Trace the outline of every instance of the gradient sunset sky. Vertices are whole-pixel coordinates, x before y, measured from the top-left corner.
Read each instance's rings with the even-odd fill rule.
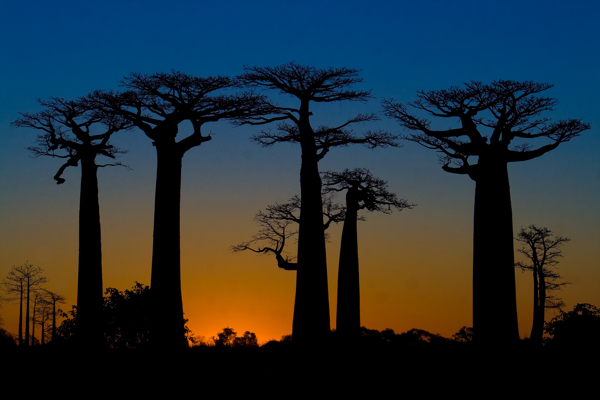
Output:
[[[59,159],[31,158],[26,148],[35,142],[36,130],[9,126],[23,112],[39,112],[38,98],[61,97],[72,100],[98,89],[117,89],[122,77],[133,72],[148,73],[178,71],[199,76],[241,74],[244,66],[274,66],[293,61],[318,68],[343,67],[360,69],[364,82],[356,89],[372,89],[373,99],[366,103],[343,103],[314,107],[314,125],[340,123],[358,113],[381,112],[381,99],[413,100],[418,90],[446,89],[473,80],[489,83],[496,79],[543,82],[556,85],[543,94],[559,101],[555,111],[544,114],[553,120],[580,118],[593,127],[577,138],[538,159],[509,165],[515,234],[532,223],[573,239],[565,245],[558,271],[571,283],[561,293],[568,309],[585,302],[600,306],[600,118],[600,2],[596,1],[284,1],[26,1],[1,3],[0,26],[0,281],[15,266],[28,262],[43,268],[49,281],[46,287],[67,297],[67,308],[76,301],[80,169],[68,168],[63,186],[52,180],[61,163]],[[263,342],[291,333],[296,273],[279,270],[273,257],[231,252],[229,247],[249,239],[258,229],[252,219],[256,212],[275,202],[284,202],[299,192],[300,147],[282,144],[266,149],[248,140],[260,127],[235,127],[225,122],[204,126],[214,139],[184,155],[181,212],[182,285],[185,317],[196,336],[211,337],[228,325],[239,333],[250,330]],[[450,175],[441,169],[435,153],[411,142],[399,149],[334,148],[320,164],[321,171],[363,167],[389,182],[389,189],[418,207],[389,215],[365,214],[367,221],[359,223],[362,324],[371,329],[391,328],[400,333],[415,327],[448,336],[471,324],[471,289],[474,182],[466,176]],[[137,130],[116,135],[113,143],[129,151],[120,160],[133,169],[105,168],[99,171],[105,288],[129,289],[137,281],[149,285],[150,275],[156,155],[150,140]],[[341,225],[331,227],[327,246],[331,327],[335,328],[337,272]],[[532,310],[532,277],[516,270],[520,336],[530,336]],[[0,311],[6,330],[17,333],[18,303],[4,303]],[[356,131],[381,128],[400,135],[404,131],[393,121],[382,117],[382,121],[356,126]],[[180,127],[182,137],[192,129],[185,124]],[[274,100],[288,100],[269,92]]]

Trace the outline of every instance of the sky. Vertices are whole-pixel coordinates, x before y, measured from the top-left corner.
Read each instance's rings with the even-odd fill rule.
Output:
[[[359,69],[363,81],[356,89],[371,89],[374,98],[365,103],[340,103],[314,107],[313,124],[335,125],[359,113],[381,113],[381,100],[414,101],[417,91],[444,89],[474,80],[489,83],[497,79],[541,82],[555,85],[543,94],[558,100],[555,110],[543,115],[554,120],[577,118],[591,125],[591,129],[538,159],[509,165],[514,232],[535,223],[573,240],[565,245],[558,272],[570,283],[561,293],[567,310],[580,302],[600,306],[600,163],[599,159],[600,59],[599,1],[310,1],[140,1],[0,1],[0,280],[14,267],[27,262],[42,267],[49,281],[46,287],[67,297],[67,308],[76,301],[78,236],[79,169],[68,168],[63,185],[57,185],[53,179],[61,160],[31,157],[27,149],[36,139],[37,131],[10,126],[20,113],[41,111],[37,99],[56,97],[74,99],[98,89],[118,90],[119,81],[128,74],[179,71],[195,76],[239,75],[245,66],[275,66],[293,61],[318,68],[339,67]],[[258,228],[252,217],[269,204],[284,202],[299,192],[300,147],[283,144],[264,149],[249,139],[260,127],[237,127],[224,122],[205,126],[214,138],[184,156],[181,210],[181,237],[183,305],[189,328],[199,337],[211,338],[228,325],[239,333],[252,331],[262,343],[291,333],[295,288],[295,273],[278,269],[273,257],[231,252],[231,246],[250,239]],[[359,146],[333,149],[320,163],[321,171],[363,167],[388,182],[390,191],[418,206],[389,215],[366,213],[366,221],[359,223],[359,253],[361,273],[361,322],[366,328],[402,332],[416,327],[449,337],[463,326],[471,326],[472,248],[474,181],[442,171],[435,152],[408,141],[403,147],[371,150]],[[99,172],[104,288],[129,289],[137,282],[150,284],[150,274],[156,153],[149,139],[136,130],[115,136],[114,143],[128,152],[119,160],[131,168],[103,168]],[[532,277],[516,270],[520,337],[530,336],[532,310]],[[331,227],[327,249],[331,328],[335,328],[336,286],[341,224]],[[18,303],[3,303],[0,312],[6,330],[17,333]],[[381,120],[356,127],[356,132],[381,128],[395,134],[406,133],[393,121],[381,115]],[[274,93],[265,93],[278,101],[290,101]],[[182,138],[192,127],[181,125]]]

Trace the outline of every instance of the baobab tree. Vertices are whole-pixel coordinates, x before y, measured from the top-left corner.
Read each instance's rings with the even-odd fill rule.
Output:
[[[11,300],[17,300],[17,295],[20,303],[19,324],[19,346],[29,347],[29,321],[30,297],[35,294],[37,290],[39,290],[41,285],[47,282],[47,278],[42,275],[43,269],[38,266],[34,266],[31,264],[26,263],[20,266],[13,266],[8,275],[3,282],[6,290],[9,295]],[[25,323],[25,336],[23,339],[23,302],[24,298],[26,302]]]
[[[319,69],[290,62],[276,67],[244,67],[245,73],[240,76],[240,80],[250,87],[259,87],[291,96],[297,103],[297,107],[285,107],[270,103],[270,113],[261,117],[246,119],[241,122],[256,125],[278,123],[276,131],[267,130],[253,136],[252,140],[266,147],[279,143],[299,143],[301,150],[300,192],[301,204],[297,259],[298,264],[293,325],[293,340],[299,343],[312,341],[321,342],[330,334],[330,324],[325,241],[323,226],[321,195],[321,183],[318,164],[332,148],[357,144],[363,144],[370,148],[390,146],[397,146],[396,137],[384,131],[369,131],[358,135],[348,128],[357,123],[379,120],[375,114],[360,114],[336,126],[320,126],[316,129],[311,126],[311,103],[336,103],[344,101],[366,101],[372,97],[369,90],[352,90],[352,86],[362,82],[357,69],[333,68]]]
[[[570,241],[570,238],[556,236],[546,227],[539,228],[533,224],[526,229],[522,228],[515,239],[525,244],[524,248],[517,250],[528,258],[528,263],[518,262],[514,265],[524,271],[531,271],[533,276],[533,321],[530,339],[537,344],[541,344],[543,336],[545,323],[545,310],[550,309],[560,309],[564,306],[564,302],[551,292],[559,290],[570,282],[563,281],[559,273],[553,270],[559,262],[562,253],[561,246]]]
[[[45,295],[45,300],[50,304],[52,309],[52,324],[51,339],[53,342],[56,338],[56,304],[64,304],[66,300],[65,297],[51,291],[44,289]]]
[[[102,279],[102,256],[100,211],[98,193],[98,167],[123,165],[113,160],[123,152],[110,143],[112,135],[121,130],[128,130],[132,124],[118,116],[103,113],[84,99],[70,100],[53,98],[39,101],[44,110],[37,113],[21,113],[21,118],[13,122],[13,126],[33,128],[42,132],[37,139],[37,145],[28,148],[36,157],[45,156],[66,160],[54,177],[58,185],[66,182],[62,176],[66,168],[81,165],[80,201],[79,216],[79,244],[77,304],[79,316],[78,335],[84,345],[99,346],[102,341],[101,315],[103,286]],[[106,164],[98,164],[96,160],[99,155],[112,160]]]
[[[562,120],[554,123],[539,114],[553,110],[557,103],[555,99],[537,96],[553,86],[542,83],[497,80],[488,85],[477,82],[469,82],[464,88],[452,87],[446,90],[424,91],[418,92],[416,100],[405,105],[392,100],[383,100],[384,114],[398,121],[401,126],[414,133],[403,138],[439,152],[443,170],[450,173],[467,175],[476,182],[475,192],[473,258],[473,317],[474,341],[481,343],[494,343],[519,340],[516,300],[512,215],[507,163],[527,161],[539,157],[576,137],[591,126],[578,119]],[[449,129],[433,129],[427,116],[459,122],[460,127]],[[541,138],[539,147],[533,148],[530,141]]]
[[[260,231],[248,241],[231,247],[233,253],[248,250],[257,253],[265,254],[270,253],[274,253],[279,268],[286,270],[294,271],[298,271],[298,264],[292,261],[296,258],[289,255],[282,256],[285,246],[287,240],[298,234],[298,230],[295,225],[300,223],[299,213],[301,208],[301,199],[296,195],[290,199],[288,203],[281,204],[269,205],[264,212],[262,210],[257,213],[254,219],[256,223],[260,226]],[[332,203],[332,197],[324,194],[322,198],[323,203],[322,210],[325,221],[323,225],[323,230],[327,230],[332,222],[337,223],[344,220],[345,212],[345,208],[338,204]]]
[[[180,264],[180,205],[182,158],[188,151],[212,139],[211,135],[203,135],[201,130],[204,124],[234,118],[240,118],[262,113],[265,104],[262,97],[249,92],[233,94],[223,94],[225,90],[235,88],[238,82],[230,77],[217,76],[204,78],[192,76],[174,71],[170,73],[158,73],[151,75],[133,73],[123,79],[120,85],[127,90],[118,93],[114,92],[97,91],[88,98],[89,102],[106,113],[115,115],[128,121],[143,132],[152,141],[157,153],[157,172],[155,202],[151,284],[152,290],[152,326],[151,340],[156,348],[188,347],[185,335],[181,289]],[[186,120],[191,123],[193,131],[190,135],[178,141],[179,125]]]
[[[404,199],[399,199],[395,194],[388,191],[386,181],[373,177],[369,170],[362,168],[351,170],[347,169],[340,173],[329,171],[322,174],[324,189],[325,193],[346,191],[346,209],[341,241],[338,275],[337,308],[336,319],[336,331],[343,340],[350,339],[357,339],[360,334],[360,293],[357,220],[359,220],[358,211],[365,209],[372,212],[376,211],[388,214],[394,209],[400,211],[406,208],[412,208],[414,204],[410,204]]]

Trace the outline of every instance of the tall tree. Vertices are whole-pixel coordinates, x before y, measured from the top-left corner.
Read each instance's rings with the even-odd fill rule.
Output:
[[[117,115],[129,121],[143,132],[152,141],[157,153],[157,173],[155,197],[154,228],[151,283],[152,291],[152,340],[157,348],[187,347],[187,342],[184,338],[184,322],[181,289],[180,264],[180,203],[182,160],[187,151],[212,139],[210,135],[203,135],[201,129],[205,123],[247,116],[262,112],[262,97],[249,92],[233,94],[224,94],[225,90],[237,87],[236,79],[220,76],[201,78],[174,71],[170,73],[159,73],[148,75],[134,73],[124,78],[120,85],[128,90],[120,93],[98,91],[88,98],[90,103],[105,112]],[[187,120],[191,122],[193,133],[177,142],[179,124]]]
[[[301,146],[300,195],[302,204],[298,237],[298,264],[293,325],[293,340],[299,343],[320,342],[330,334],[330,322],[325,241],[323,226],[321,195],[321,181],[318,164],[332,148],[354,144],[363,144],[370,148],[390,146],[397,146],[394,135],[381,131],[370,131],[357,135],[349,129],[352,124],[378,120],[376,114],[360,114],[337,126],[320,126],[314,130],[311,124],[311,103],[335,103],[345,101],[366,101],[372,97],[369,90],[351,90],[352,86],[362,82],[357,69],[333,68],[321,69],[297,64],[293,62],[274,67],[244,67],[245,73],[239,77],[249,87],[259,87],[291,96],[297,103],[297,107],[285,107],[271,104],[270,114],[259,118],[245,119],[245,123],[257,125],[279,122],[276,132],[268,130],[253,136],[254,141],[266,147],[279,143],[297,143]]]
[[[11,295],[11,300],[17,300],[17,295],[20,303],[19,324],[19,346],[29,347],[29,322],[30,296],[34,295],[41,285],[47,282],[47,278],[42,275],[43,269],[38,266],[34,266],[31,264],[26,263],[20,266],[13,266],[8,275],[3,282],[7,292]],[[23,339],[23,302],[24,298],[26,302],[25,321],[25,336]]]
[[[569,282],[563,281],[559,273],[553,270],[559,262],[562,252],[561,246],[565,243],[570,241],[570,238],[556,236],[546,227],[539,228],[532,224],[526,229],[522,228],[515,239],[525,244],[524,248],[517,250],[528,258],[528,263],[518,262],[514,265],[524,271],[531,271],[533,275],[533,323],[530,338],[535,344],[542,344],[545,322],[545,309],[560,309],[564,306],[564,302],[551,292],[559,290]]]
[[[369,170],[364,169],[345,170],[341,173],[328,171],[322,174],[325,193],[346,191],[346,210],[342,234],[339,261],[336,324],[336,331],[342,339],[358,339],[360,335],[360,294],[357,223],[359,218],[358,211],[365,209],[372,212],[376,211],[388,214],[394,209],[401,210],[405,208],[412,208],[414,204],[410,204],[404,199],[398,199],[396,195],[388,191],[386,181],[373,177]]]
[[[4,279],[3,284],[8,295],[5,301],[19,301],[19,315],[18,338],[18,345],[23,347],[23,301],[26,289],[26,278],[24,274],[18,272],[16,269],[21,267],[13,266],[7,277]]]
[[[58,294],[45,289],[45,300],[51,305],[52,311],[51,310],[52,316],[52,322],[51,339],[53,342],[56,338],[56,315],[57,311],[56,308],[56,304],[65,304],[66,298]]]
[[[118,161],[107,164],[97,164],[96,157],[103,156],[114,160],[116,155],[123,152],[109,142],[114,132],[131,127],[129,122],[117,116],[103,113],[84,99],[66,100],[59,98],[52,98],[47,101],[38,101],[44,110],[37,113],[21,113],[21,118],[11,124],[20,127],[28,127],[42,131],[37,140],[37,146],[28,148],[36,157],[47,156],[66,160],[53,178],[61,185],[66,180],[61,176],[67,167],[81,165],[81,178],[79,220],[79,246],[77,303],[79,315],[79,337],[84,345],[100,345],[102,341],[102,328],[100,321],[103,288],[102,279],[102,260],[100,215],[97,172],[99,167],[121,165]]]
[[[508,163],[526,161],[539,157],[576,137],[591,126],[578,119],[563,120],[551,123],[549,119],[540,116],[543,112],[553,110],[558,101],[537,95],[553,86],[542,83],[497,80],[488,85],[477,82],[466,83],[464,88],[452,87],[446,90],[422,91],[417,93],[417,100],[407,103],[408,107],[391,99],[383,102],[385,115],[396,120],[407,130],[417,132],[403,137],[425,147],[440,152],[443,171],[467,175],[476,182],[475,195],[473,255],[473,316],[474,342],[493,343],[519,340],[516,300],[512,216],[509,181],[507,167]],[[454,119],[459,122],[460,128],[434,130],[427,116],[438,118],[442,120]],[[531,148],[530,140],[541,138],[542,146]],[[417,112],[410,112],[408,106]]]

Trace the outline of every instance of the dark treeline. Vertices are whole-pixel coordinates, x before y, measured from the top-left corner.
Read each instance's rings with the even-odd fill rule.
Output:
[[[61,176],[67,167],[81,165],[78,286],[77,304],[60,326],[61,340],[89,348],[153,348],[173,350],[187,348],[191,333],[185,326],[180,271],[180,214],[182,158],[192,149],[208,146],[213,137],[202,132],[207,123],[219,121],[266,127],[250,139],[265,148],[285,142],[300,145],[299,193],[289,204],[277,204],[256,215],[262,231],[250,241],[233,248],[274,254],[278,266],[296,273],[296,289],[292,330],[293,343],[309,348],[335,343],[338,337],[349,338],[354,345],[361,341],[413,345],[458,342],[417,330],[397,334],[389,330],[377,333],[361,328],[357,222],[364,219],[359,210],[389,212],[415,206],[388,190],[386,181],[373,177],[367,169],[320,172],[319,163],[332,149],[358,144],[369,148],[402,147],[402,141],[414,142],[439,153],[444,172],[467,175],[476,182],[473,247],[473,329],[463,329],[464,341],[495,346],[516,345],[519,341],[516,298],[513,232],[508,163],[530,160],[542,156],[591,127],[577,118],[554,122],[541,114],[553,110],[557,100],[539,95],[553,86],[541,83],[497,80],[489,84],[475,82],[447,89],[417,93],[416,100],[403,104],[391,99],[383,100],[380,114],[358,114],[338,124],[312,126],[314,104],[365,102],[373,98],[371,91],[353,88],[363,82],[358,70],[346,68],[316,68],[292,62],[274,67],[246,67],[238,77],[197,77],[174,71],[149,75],[132,73],[120,82],[121,91],[98,90],[75,100],[54,98],[39,102],[43,110],[37,113],[23,113],[12,125],[40,130],[36,146],[29,149],[36,156],[48,156],[65,160],[54,177],[59,185],[65,181]],[[103,296],[98,167],[121,164],[113,159],[123,152],[109,142],[115,136],[132,129],[141,130],[156,148],[157,159],[151,287],[138,284],[131,290],[108,289]],[[535,273],[534,342],[541,344],[540,328],[545,323],[544,309],[553,307],[551,290],[560,288],[557,275],[549,270],[553,263],[537,264],[532,254],[532,266],[517,266]],[[332,223],[344,222],[340,251],[336,333],[331,334],[326,256],[326,230]],[[376,124],[381,114],[398,122],[409,134],[396,134],[377,129],[354,132],[356,124]],[[458,122],[457,129],[434,130],[429,119]],[[297,238],[297,256],[282,256],[286,239]],[[268,94],[284,94],[292,99],[290,107],[277,104]],[[518,238],[531,247],[522,251],[528,258],[537,248],[522,231]],[[333,205],[329,195],[333,192],[345,192],[345,204]],[[190,124],[194,131],[183,139],[178,133],[182,124]],[[29,343],[27,323],[24,339],[19,325],[19,343]],[[133,314],[127,310],[134,301],[144,305]],[[12,289],[24,299],[21,283],[15,282]],[[97,157],[109,157],[108,164],[98,164]],[[241,337],[252,343],[251,332]]]

